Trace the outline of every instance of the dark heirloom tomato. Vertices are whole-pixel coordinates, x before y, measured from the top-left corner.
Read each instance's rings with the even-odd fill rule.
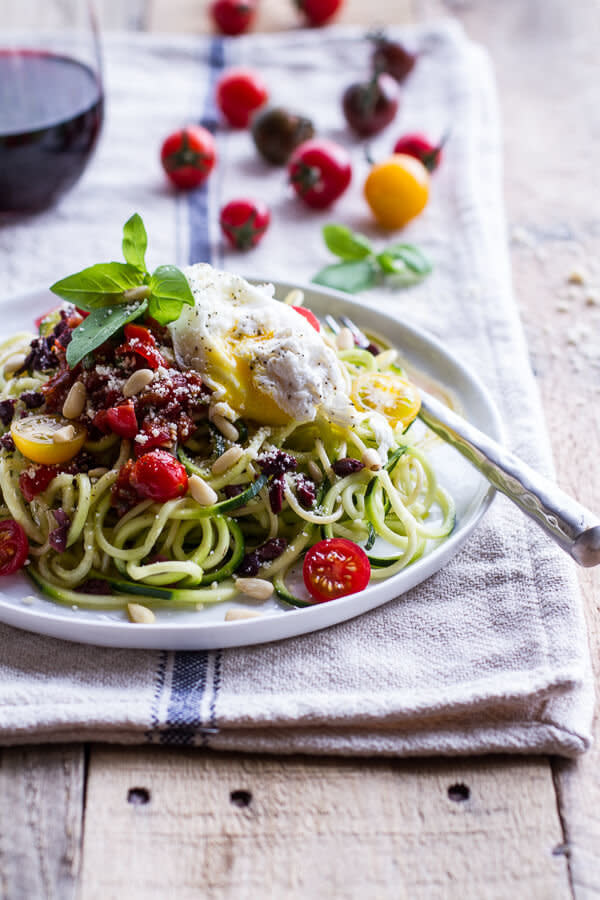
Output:
[[[234,68],[224,73],[217,84],[216,95],[217,104],[230,125],[237,128],[243,128],[247,127],[254,112],[264,105],[268,98],[268,89],[260,74],[248,68]]]
[[[145,454],[136,461],[131,472],[131,483],[140,497],[147,498],[157,502],[163,502],[183,496],[187,492],[188,484],[187,473],[184,466],[169,452],[158,449]]]
[[[307,320],[312,326],[316,331],[320,331],[320,324],[317,318],[312,311],[306,308],[302,307],[292,306],[293,309]]]
[[[291,184],[296,192],[305,203],[312,208],[323,209],[331,205],[347,188],[351,180],[352,171],[349,154],[343,147],[330,140],[324,139],[312,139],[299,146],[292,155],[288,167]]]
[[[303,575],[305,586],[313,598],[318,602],[323,602],[358,592],[367,587],[370,577],[370,565],[368,557],[360,547],[351,541],[341,538],[321,540],[307,551],[303,566]]]
[[[191,125],[168,136],[164,142],[161,151],[161,162],[170,180],[178,187],[184,189],[195,188],[204,182],[214,167],[216,160],[216,151],[215,144],[212,134],[203,127],[196,125]]]
[[[395,117],[399,103],[399,91],[396,81],[389,75],[385,73],[378,73],[368,82],[351,84],[344,92],[342,102],[344,114],[349,125],[356,133],[364,137],[375,135],[388,125]]]
[[[18,571],[26,561],[29,550],[28,539],[22,526],[12,519],[0,520],[0,575],[11,575]]]

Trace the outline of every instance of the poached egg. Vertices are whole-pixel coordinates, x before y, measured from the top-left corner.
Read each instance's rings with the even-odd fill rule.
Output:
[[[334,422],[348,424],[356,414],[348,394],[348,385],[336,353],[311,324],[291,307],[275,299],[273,285],[252,285],[239,276],[216,270],[204,262],[184,269],[194,297],[195,306],[185,306],[178,319],[170,325],[176,359],[180,366],[197,370],[212,391],[211,404],[225,404],[239,416],[246,417],[262,425],[283,425],[293,421],[301,423],[313,421],[319,412]]]

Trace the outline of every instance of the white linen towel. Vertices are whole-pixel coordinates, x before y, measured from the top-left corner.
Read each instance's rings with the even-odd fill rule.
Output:
[[[124,742],[170,742],[251,751],[415,755],[507,751],[579,754],[589,746],[592,698],[588,652],[575,566],[505,499],[500,497],[461,553],[440,572],[404,596],[357,619],[314,634],[269,645],[216,652],[157,653],[78,646],[0,626],[0,740],[2,744],[79,739]],[[330,29],[235,39],[114,36],[106,40],[107,121],[99,152],[80,184],[56,208],[34,218],[3,217],[0,230],[1,290],[7,295],[52,281],[95,261],[117,257],[120,227],[134,210],[144,217],[150,236],[150,262],[212,260],[225,267],[275,278],[307,280],[330,259],[320,237],[320,225],[336,220],[376,236],[360,191],[367,167],[360,144],[346,133],[338,100],[345,85],[367,73],[368,50],[362,31]],[[398,31],[421,55],[403,93],[403,104],[395,124],[370,144],[373,157],[385,157],[398,134],[418,128],[436,137],[451,129],[443,165],[433,178],[432,199],[425,213],[403,232],[403,238],[421,244],[435,261],[435,274],[415,290],[395,294],[383,288],[364,295],[364,302],[429,329],[483,378],[502,411],[512,449],[542,472],[551,473],[548,443],[510,284],[500,185],[500,143],[495,92],[488,57],[452,24]],[[189,195],[175,195],[164,183],[157,159],[161,140],[174,128],[193,120],[215,127],[214,82],[224,67],[235,62],[258,67],[272,88],[273,100],[311,115],[320,133],[352,143],[354,184],[331,212],[317,214],[302,207],[287,188],[283,170],[272,170],[257,158],[249,134],[218,127],[219,166],[206,187]],[[243,257],[225,249],[217,232],[219,204],[246,195],[264,198],[272,208],[273,224],[261,245]]]

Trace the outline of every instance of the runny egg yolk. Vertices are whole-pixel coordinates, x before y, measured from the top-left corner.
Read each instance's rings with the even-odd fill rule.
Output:
[[[224,400],[241,416],[268,425],[285,425],[292,421],[292,417],[279,407],[271,395],[258,388],[253,378],[254,364],[252,360],[252,344],[257,340],[250,337],[243,340],[225,339],[226,340],[213,339],[212,345],[206,349],[205,375],[207,383],[219,392],[219,400]],[[261,335],[259,339],[264,340],[272,335]]]

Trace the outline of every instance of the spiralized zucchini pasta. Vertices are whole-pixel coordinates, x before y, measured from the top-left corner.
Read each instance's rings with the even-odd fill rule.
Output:
[[[412,425],[419,408],[418,393],[398,364],[396,351],[377,341],[367,347],[357,347],[345,329],[336,336],[303,307],[300,292],[277,302],[269,285],[256,286],[203,264],[184,270],[193,298],[166,326],[143,310],[74,364],[69,364],[69,344],[85,335],[87,310],[67,301],[38,321],[38,335],[16,334],[0,345],[0,519],[0,573],[9,574],[25,563],[25,571],[41,591],[58,602],[84,608],[125,609],[133,601],[141,606],[196,609],[244,595],[263,600],[273,595],[284,607],[305,606],[351,594],[408,566],[453,530],[455,509],[450,495],[437,481],[423,442],[424,429]],[[292,587],[289,575],[302,569],[304,587]]]

